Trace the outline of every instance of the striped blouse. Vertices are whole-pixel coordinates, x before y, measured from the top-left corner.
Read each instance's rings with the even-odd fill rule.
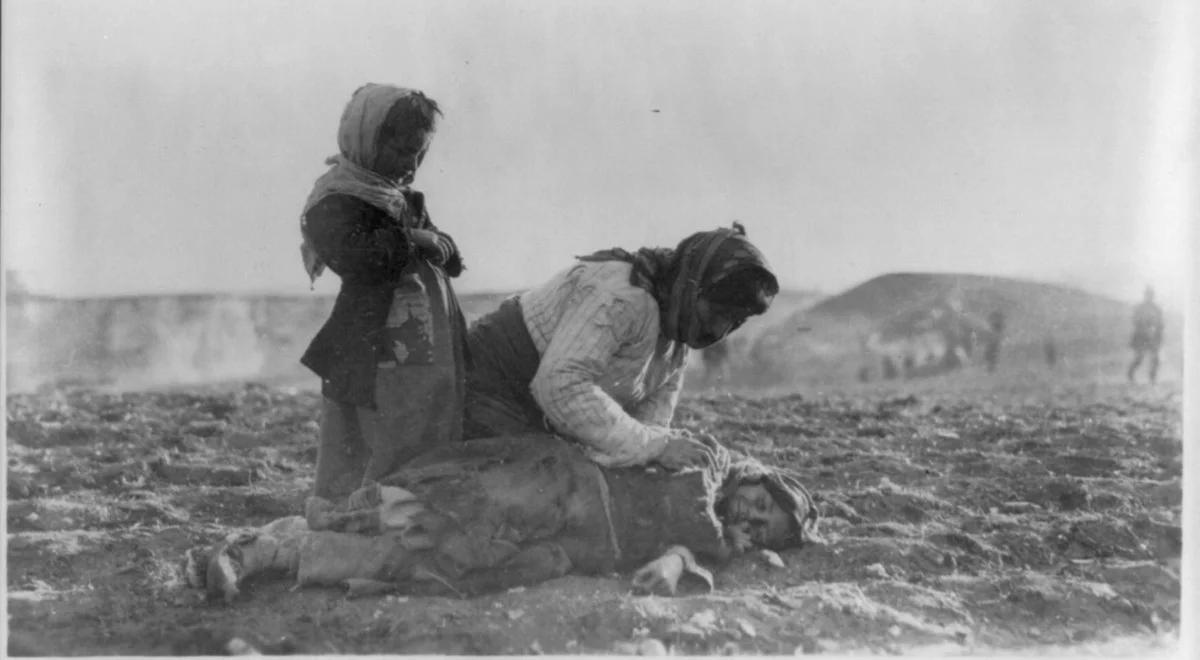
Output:
[[[579,263],[556,275],[545,284],[519,296],[527,329],[542,359],[531,385],[532,395],[556,431],[583,443],[590,458],[600,465],[616,467],[644,464],[662,453],[672,432],[669,428],[679,397],[688,347],[659,335],[659,311],[655,299],[645,290],[630,284],[631,264],[618,261]]]

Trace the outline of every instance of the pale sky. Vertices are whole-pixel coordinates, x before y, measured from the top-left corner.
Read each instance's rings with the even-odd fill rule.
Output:
[[[1131,300],[1152,283],[1170,307],[1184,291],[1196,181],[1194,18],[1184,3],[1016,0],[852,2],[515,2],[245,0],[5,0],[2,20],[3,257],[35,291],[70,295],[218,291],[308,292],[298,253],[298,212],[335,143],[338,116],[355,87],[369,81],[420,88],[440,102],[446,115],[415,185],[427,193],[434,221],[457,240],[470,270],[457,282],[459,291],[519,289],[544,280],[580,254],[609,246],[672,245],[691,232],[742,220],[787,286],[834,293],[888,271],[958,271],[1045,279]],[[336,292],[338,278],[327,273],[316,290]]]

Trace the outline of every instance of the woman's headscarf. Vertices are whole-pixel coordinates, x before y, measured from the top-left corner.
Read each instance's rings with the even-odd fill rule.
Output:
[[[701,330],[696,314],[696,303],[706,288],[736,272],[751,269],[760,272],[762,285],[755,307],[763,310],[778,290],[778,283],[761,252],[747,239],[744,227],[736,221],[732,227],[696,233],[686,238],[675,248],[642,248],[633,254],[618,247],[578,258],[583,261],[625,261],[634,265],[630,283],[649,291],[659,304],[662,333],[667,337],[684,344]]]
[[[340,153],[329,158],[325,162],[332,167],[317,179],[301,213],[301,230],[303,239],[301,251],[306,271],[313,281],[323,272],[324,264],[310,243],[305,226],[305,217],[308,211],[326,196],[337,194],[353,196],[381,209],[398,221],[405,222],[411,215],[404,212],[407,205],[404,195],[409,187],[372,171],[378,152],[380,132],[391,110],[398,102],[411,96],[424,96],[421,91],[386,85],[368,83],[355,91],[341,116],[337,140]]]
[[[814,500],[797,475],[781,468],[769,467],[752,458],[742,458],[731,465],[719,492],[715,509],[719,517],[724,515],[726,502],[738,488],[744,485],[762,484],[778,505],[790,514],[793,524],[793,533],[782,547],[800,546],[807,542],[819,542],[817,528],[820,516]]]

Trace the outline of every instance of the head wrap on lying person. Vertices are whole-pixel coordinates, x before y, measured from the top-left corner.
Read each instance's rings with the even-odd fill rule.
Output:
[[[764,256],[748,239],[741,223],[735,222],[732,227],[694,233],[682,241],[676,248],[643,248],[634,253],[618,248],[600,251],[590,255],[578,257],[581,261],[625,261],[633,265],[630,283],[649,292],[659,304],[662,335],[681,343],[697,338],[702,330],[697,314],[697,302],[701,296],[743,308],[754,314],[760,314],[766,310],[779,289],[779,285]],[[737,283],[733,286],[720,287],[721,281]]]
[[[717,516],[724,516],[726,502],[738,487],[745,485],[762,484],[778,505],[791,515],[793,533],[780,547],[772,548],[777,550],[789,547],[797,547],[809,542],[821,542],[817,532],[819,513],[814,500],[795,473],[781,468],[767,466],[752,458],[741,458],[732,463],[717,498],[716,509]]]
[[[305,226],[305,217],[310,209],[328,195],[341,194],[358,198],[386,212],[395,220],[403,222],[414,220],[413,214],[405,213],[407,203],[404,193],[409,190],[408,186],[373,172],[379,149],[379,137],[386,121],[397,118],[392,109],[403,103],[403,112],[411,116],[415,125],[426,125],[430,131],[436,126],[436,115],[441,113],[436,103],[420,91],[388,85],[369,83],[355,90],[341,117],[337,137],[339,153],[325,160],[330,169],[317,179],[301,213],[301,252],[306,272],[313,281],[324,271],[324,264],[310,243]]]

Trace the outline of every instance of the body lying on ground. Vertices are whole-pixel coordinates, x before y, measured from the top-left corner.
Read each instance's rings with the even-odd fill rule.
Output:
[[[342,506],[317,497],[307,499],[305,516],[284,517],[252,532],[235,533],[215,548],[190,550],[185,565],[189,584],[207,589],[210,597],[232,601],[244,579],[266,571],[283,570],[295,575],[298,585],[343,585],[356,594],[391,592],[466,596],[534,584],[570,573],[603,574],[641,569],[634,576],[635,588],[672,594],[682,573],[696,575],[711,587],[711,576],[696,559],[716,564],[755,546],[781,550],[815,540],[818,515],[813,499],[793,474],[747,459],[735,460],[712,440],[706,465],[672,473],[658,468],[603,468],[590,461],[576,445],[551,434],[531,434],[478,440],[429,450],[377,484],[356,492]]]

